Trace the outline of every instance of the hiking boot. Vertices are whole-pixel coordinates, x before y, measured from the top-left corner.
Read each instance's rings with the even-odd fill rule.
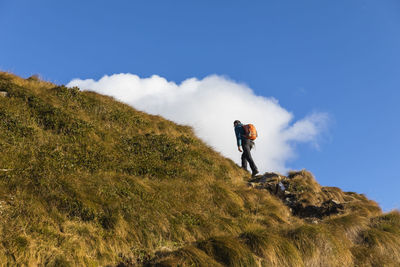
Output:
[[[255,177],[259,172],[260,171],[256,170],[252,172],[252,177]]]

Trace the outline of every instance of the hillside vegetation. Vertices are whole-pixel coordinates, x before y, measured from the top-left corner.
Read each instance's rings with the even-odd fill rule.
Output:
[[[191,128],[173,123],[158,116],[151,116],[116,101],[110,97],[57,85],[32,77],[25,79],[1,71],[0,76],[0,94],[0,266],[7,266],[213,266],[398,266],[400,259],[400,215],[398,211],[383,214],[376,203],[359,194],[342,192],[339,188],[321,187],[308,171],[291,172],[287,177],[277,174],[260,176],[249,184],[250,175],[198,139]],[[287,190],[279,193],[274,189],[279,180]],[[330,209],[330,200],[339,205],[341,209]]]

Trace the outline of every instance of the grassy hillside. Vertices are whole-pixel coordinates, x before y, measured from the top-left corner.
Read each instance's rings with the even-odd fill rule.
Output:
[[[140,265],[179,266],[396,266],[400,261],[400,213],[395,211],[384,215],[374,202],[354,193],[343,193],[339,188],[322,188],[307,171],[292,172],[284,181],[299,205],[304,208],[332,198],[345,206],[340,213],[311,219],[297,213],[285,199],[260,186],[248,186],[249,174],[196,138],[189,127],[178,125],[157,116],[152,116],[135,110],[108,97],[91,92],[83,92],[46,82],[34,77],[23,79],[7,73],[0,73],[0,91],[8,92],[0,95],[0,266],[14,265],[45,266],[131,266]]]

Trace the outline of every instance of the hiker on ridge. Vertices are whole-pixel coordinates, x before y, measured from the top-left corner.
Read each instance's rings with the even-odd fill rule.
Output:
[[[242,168],[246,170],[247,170],[247,161],[250,165],[250,167],[252,171],[252,176],[254,176],[258,174],[258,170],[252,158],[250,151],[254,145],[255,145],[253,141],[257,135],[254,126],[250,125],[254,128],[255,134],[256,135],[251,136],[252,134],[249,130],[249,125],[243,125],[239,120],[235,120],[234,123],[235,134],[236,136],[238,149],[240,152],[243,152],[241,158],[242,162]],[[242,151],[241,146],[244,150]]]

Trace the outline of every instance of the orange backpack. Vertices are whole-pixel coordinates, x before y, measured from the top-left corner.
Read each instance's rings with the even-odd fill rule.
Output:
[[[243,125],[244,131],[245,131],[245,135],[247,139],[254,140],[256,139],[258,135],[255,127],[253,124],[246,124],[248,125]]]

